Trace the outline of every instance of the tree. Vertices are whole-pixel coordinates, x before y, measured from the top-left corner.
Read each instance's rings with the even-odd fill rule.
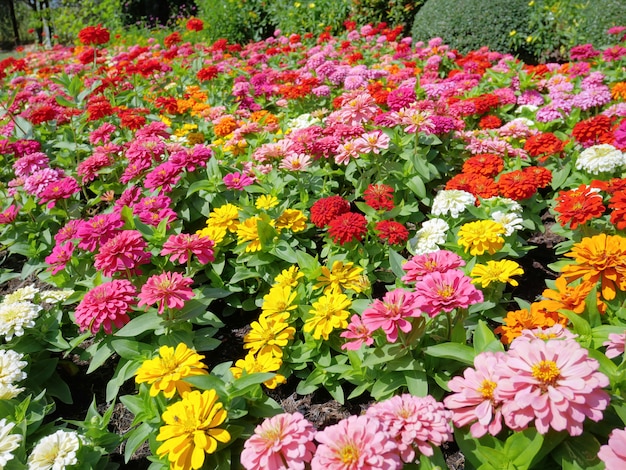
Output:
[[[19,26],[16,15],[15,11],[15,7],[14,0],[5,0],[8,4],[9,9],[9,13],[13,29],[14,35],[14,40],[16,45],[20,44],[19,30]]]

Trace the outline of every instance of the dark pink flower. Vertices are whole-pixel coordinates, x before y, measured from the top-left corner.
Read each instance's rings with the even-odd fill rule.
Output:
[[[166,162],[159,165],[147,174],[145,178],[144,185],[145,188],[155,190],[153,189],[161,188],[165,192],[170,192],[172,189],[180,179],[182,169],[171,162]]]
[[[106,214],[98,214],[89,220],[81,222],[76,233],[76,238],[80,239],[78,247],[85,250],[93,252],[98,246],[105,243],[114,236],[118,229],[122,227],[124,224],[119,213],[108,213]]]
[[[177,261],[182,264],[186,263],[190,258],[192,254],[196,256],[201,264],[208,264],[214,260],[214,253],[212,249],[215,244],[212,240],[206,237],[201,237],[197,234],[184,234],[171,235],[163,245],[163,248],[160,254],[163,256],[170,255],[170,261],[175,262]]]
[[[190,287],[193,282],[193,279],[188,278],[177,272],[165,272],[161,274],[151,276],[142,287],[139,296],[139,306],[158,304],[158,313],[162,314],[166,306],[171,309],[179,309],[183,307],[186,300],[190,299],[195,295]]]
[[[113,324],[119,329],[129,321],[128,313],[136,302],[136,288],[127,280],[114,280],[95,287],[86,294],[75,310],[75,319],[82,332],[89,329],[94,334],[98,332],[102,326],[106,333],[111,334]]]
[[[12,222],[16,219],[17,216],[19,211],[18,207],[14,205],[10,205],[7,209],[0,213],[0,225],[4,224],[8,224]]]
[[[124,230],[116,233],[116,235],[101,246],[99,252],[95,257],[95,267],[102,272],[105,276],[112,277],[117,272],[125,272],[131,275],[137,275],[142,273],[138,269],[139,265],[148,263],[151,257],[151,253],[146,251],[147,245],[141,233],[135,230]]]
[[[292,414],[284,413],[269,418],[255,428],[254,434],[244,443],[244,448],[241,454],[241,463],[246,470],[304,470],[306,463],[310,462],[315,451],[315,444],[313,440],[315,436],[315,429],[311,423],[305,419],[301,413],[296,412]]]
[[[68,199],[74,194],[80,191],[80,187],[73,177],[65,177],[48,185],[39,195],[40,199],[39,204],[48,203],[47,207],[50,208],[54,207],[57,201],[61,199]]]
[[[230,189],[243,190],[247,186],[253,184],[253,179],[248,176],[238,172],[233,172],[235,173],[230,173],[223,177],[223,181],[227,188]]]
[[[52,253],[45,258],[45,262],[49,265],[48,270],[54,275],[65,269],[67,262],[70,261],[75,248],[74,244],[71,242],[65,242],[63,243],[58,243],[53,249]]]
[[[389,342],[395,342],[398,337],[398,329],[406,333],[411,332],[412,326],[409,320],[412,317],[417,317],[421,315],[415,294],[403,289],[396,289],[386,293],[382,300],[377,299],[366,309],[362,312],[362,322],[369,331],[373,332],[380,327],[385,333]]]
[[[433,317],[443,311],[449,312],[457,308],[466,308],[473,304],[483,301],[483,293],[472,284],[471,279],[459,270],[453,269],[443,273],[435,271],[425,276],[421,281],[417,283],[414,292],[417,297],[416,305],[430,316]]]
[[[15,176],[25,178],[37,171],[49,167],[49,157],[45,153],[39,152],[34,152],[17,159],[13,165]]]
[[[408,273],[400,279],[406,283],[419,281],[426,275],[433,272],[439,272],[443,273],[449,270],[458,268],[465,265],[465,261],[461,257],[454,253],[446,250],[441,250],[433,252],[414,256],[406,263],[401,268]]]

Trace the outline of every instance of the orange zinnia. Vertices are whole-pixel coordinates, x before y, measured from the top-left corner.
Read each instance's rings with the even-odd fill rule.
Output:
[[[586,306],[585,302],[594,285],[589,283],[584,282],[574,286],[568,284],[565,277],[561,276],[555,280],[556,290],[550,289],[545,289],[542,294],[545,299],[538,302],[541,308],[551,312],[557,312],[560,310],[566,310],[571,311],[577,314],[582,314]],[[606,309],[606,305],[599,298],[599,293],[597,293],[597,306],[599,311],[604,313]]]
[[[558,314],[551,313],[541,309],[538,303],[532,303],[530,310],[524,309],[513,311],[509,311],[504,319],[504,323],[495,329],[494,333],[501,335],[501,342],[504,344],[509,344],[517,337],[521,335],[522,331],[526,329],[531,330],[537,328],[548,328],[558,323],[564,324],[568,321]]]
[[[575,259],[576,263],[562,268],[562,274],[569,282],[582,278],[583,282],[594,284],[601,280],[601,291],[603,299],[610,300],[615,298],[617,289],[622,291],[626,290],[626,238],[616,235],[599,234],[595,236],[584,238],[573,246],[572,251],[564,255]]]

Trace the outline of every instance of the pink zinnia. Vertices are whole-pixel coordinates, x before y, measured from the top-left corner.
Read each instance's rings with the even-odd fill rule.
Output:
[[[190,299],[195,295],[189,286],[193,283],[192,279],[188,278],[177,272],[165,272],[159,275],[154,275],[150,277],[142,287],[139,296],[139,306],[146,305],[158,304],[158,313],[162,314],[166,306],[171,309],[179,309],[183,307],[186,300]]]
[[[119,232],[111,239],[101,246],[99,253],[95,257],[95,267],[99,270],[106,276],[111,277],[117,272],[126,272],[130,275],[136,275],[142,273],[137,269],[139,265],[148,263],[151,257],[151,253],[146,251],[147,245],[141,233],[135,230],[124,230]]]
[[[352,416],[324,429],[316,434],[315,438],[320,444],[311,463],[311,470],[396,470],[402,467],[396,443],[384,430],[382,423],[373,418],[364,415],[360,416]]]
[[[456,426],[462,427],[471,423],[470,432],[474,438],[480,438],[488,432],[495,437],[502,429],[502,422],[501,403],[493,397],[499,380],[498,371],[498,365],[504,361],[504,353],[484,352],[477,355],[474,360],[475,369],[471,368],[466,368],[463,373],[463,377],[457,376],[448,382],[448,387],[455,393],[443,399],[445,406],[453,412],[453,421]]]
[[[243,190],[247,186],[253,184],[253,179],[246,175],[238,172],[234,172],[236,173],[231,173],[224,176],[223,181],[228,189]]]
[[[385,332],[388,341],[393,343],[398,339],[398,329],[406,333],[411,332],[412,326],[408,319],[412,317],[417,317],[421,315],[415,294],[403,289],[396,289],[385,294],[382,300],[376,299],[368,308],[363,311],[362,318],[363,323],[368,330],[372,332],[380,328]]]
[[[302,414],[297,412],[292,414],[283,413],[267,419],[255,428],[255,432],[244,444],[244,448],[240,456],[241,463],[246,470],[304,470],[305,466],[312,458],[316,447],[313,441],[316,431],[312,424],[304,418]]]
[[[15,161],[13,165],[15,176],[25,178],[31,175],[37,171],[49,167],[49,158],[45,153],[39,152],[34,152],[21,157]]]
[[[17,216],[19,211],[18,207],[14,205],[10,205],[7,209],[0,213],[0,224],[8,224],[12,222],[16,219]]]
[[[342,349],[347,350],[358,350],[364,344],[369,347],[375,341],[372,337],[372,333],[362,321],[358,315],[354,314],[351,318],[346,331],[342,332],[340,336],[352,341],[347,342],[341,346]]]
[[[39,203],[43,204],[47,202],[47,207],[51,208],[55,206],[57,200],[70,198],[74,194],[80,191],[80,187],[73,177],[66,177],[48,185],[40,194],[40,198]]]
[[[64,242],[56,245],[53,249],[52,253],[45,258],[45,262],[49,265],[48,270],[54,275],[65,269],[67,262],[71,260],[73,252],[75,248],[74,244],[71,242]]]
[[[414,256],[406,263],[401,268],[408,273],[400,279],[406,283],[419,281],[426,275],[433,272],[439,272],[443,273],[452,269],[455,269],[465,265],[465,261],[461,257],[454,253],[446,250],[441,250],[433,252]]]
[[[598,458],[605,464],[606,470],[621,470],[626,468],[626,429],[614,429],[609,436],[608,444],[601,446],[600,450],[598,453]]]
[[[112,325],[120,328],[130,321],[127,313],[131,310],[132,306],[136,301],[136,288],[127,280],[114,280],[95,287],[86,294],[75,310],[75,319],[82,332],[88,329],[96,335],[102,325],[105,332],[109,334],[112,332]]]
[[[448,441],[452,441],[452,428],[449,422],[452,418],[452,412],[445,409],[442,403],[435,400],[432,396],[416,397],[406,393],[372,405],[367,409],[366,416],[374,418],[383,424],[383,428],[397,444],[402,460],[408,463],[415,459],[415,447],[423,455],[430,456],[434,454],[432,445],[439,446]]]
[[[466,308],[473,304],[483,301],[483,294],[471,283],[471,279],[459,270],[454,269],[444,272],[446,273],[434,272],[427,275],[416,285],[414,293],[417,295],[417,304],[419,308],[433,318],[442,311],[449,312],[457,308]]]
[[[608,340],[602,344],[607,347],[605,354],[608,358],[614,358],[624,354],[625,348],[626,333],[616,334],[617,333],[612,333],[608,335]]]
[[[124,225],[120,214],[116,213],[110,213],[106,214],[100,214],[95,216],[89,220],[81,222],[76,231],[76,238],[80,239],[78,247],[92,252],[95,251],[96,247],[105,243],[112,238],[118,230]]]
[[[609,385],[608,377],[598,371],[599,365],[597,361],[588,357],[588,352],[574,340],[513,341],[506,359],[500,368],[500,378],[494,398],[503,401],[502,413],[508,427],[514,430],[523,430],[533,420],[539,433],[544,434],[551,428],[557,431],[565,430],[574,437],[582,433],[585,416],[597,422],[603,418],[602,411],[608,406],[609,396],[602,388]]]
[[[171,235],[163,245],[161,256],[170,255],[170,261],[175,262],[177,261],[182,264],[186,263],[190,258],[192,254],[196,256],[201,264],[208,264],[214,260],[214,253],[212,249],[215,243],[210,239],[206,237],[201,237],[196,234],[183,234]]]

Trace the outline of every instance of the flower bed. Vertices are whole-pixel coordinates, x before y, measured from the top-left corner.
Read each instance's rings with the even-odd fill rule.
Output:
[[[0,307],[0,466],[19,468],[104,468],[120,451],[127,462],[148,446],[152,468],[381,468],[446,468],[442,446],[453,443],[462,451],[466,468],[622,468],[626,413],[623,401],[626,277],[625,197],[626,125],[625,27],[611,29],[616,45],[602,52],[585,45],[572,49],[570,63],[527,66],[512,57],[482,49],[462,56],[438,39],[418,43],[382,26],[352,29],[343,36],[281,35],[249,45],[196,43],[197,26],[142,45],[116,46],[101,26],[80,31],[81,46],[34,52],[0,62],[1,95],[0,142],[2,207],[0,239],[7,266],[0,273],[0,282],[14,286],[18,277],[34,284],[7,288]],[[318,424],[306,410],[286,409],[286,400],[314,394],[331,398],[353,414]],[[556,243],[551,264],[531,273],[534,243],[545,230]],[[135,416],[130,428],[117,433],[109,427],[112,415],[121,409]],[[88,409],[71,409],[67,403],[85,403],[85,395],[96,395]],[[538,273],[547,272],[544,286],[534,293]]]

